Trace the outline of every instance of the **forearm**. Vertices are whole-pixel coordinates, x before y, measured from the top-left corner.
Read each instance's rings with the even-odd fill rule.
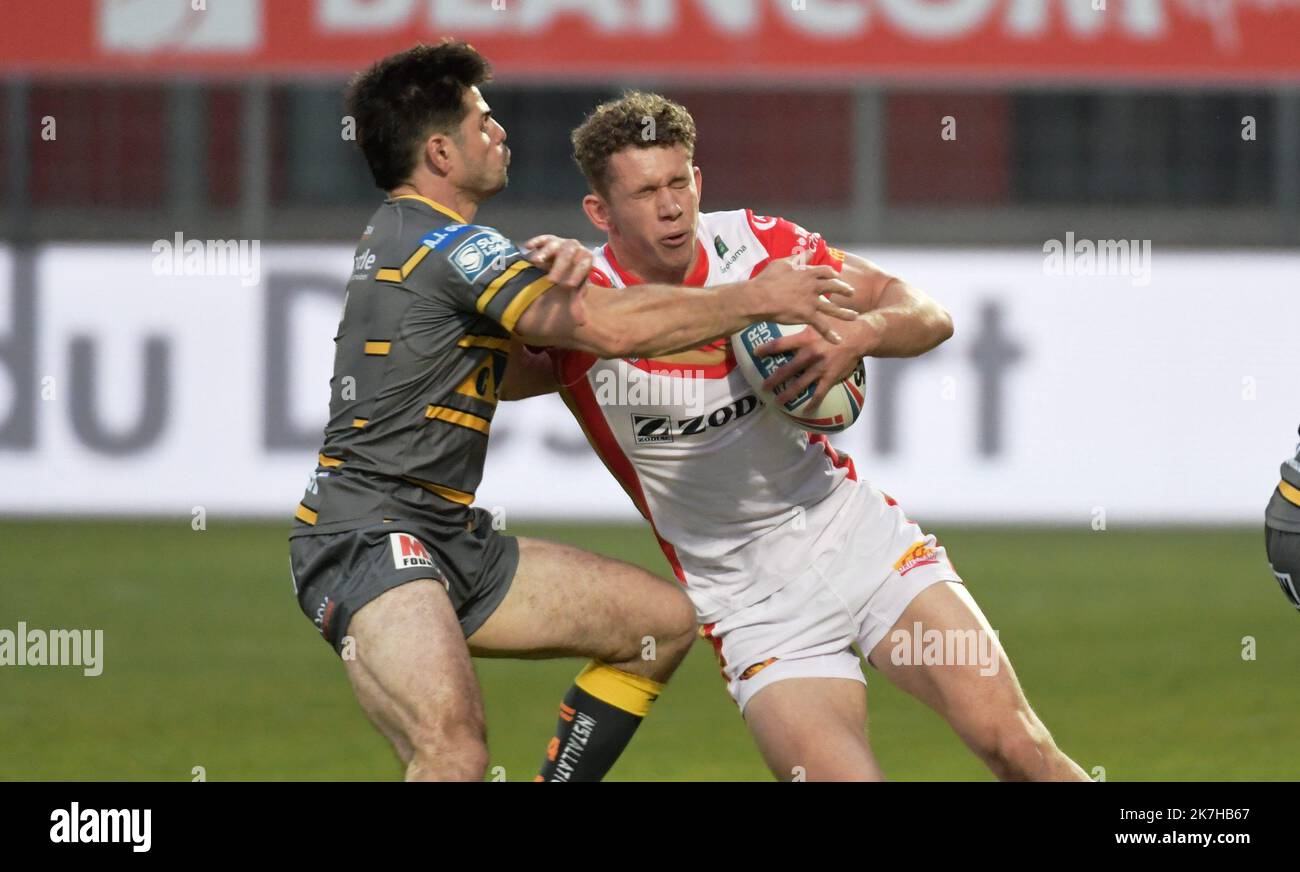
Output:
[[[948,313],[932,299],[898,279],[893,279],[882,296],[884,304],[861,315],[859,319],[871,327],[863,355],[878,357],[911,357],[925,353],[950,338],[953,332],[952,320]]]
[[[649,357],[695,347],[721,336],[729,335],[762,318],[747,301],[744,282],[705,289],[652,284],[601,295],[598,305],[588,308],[589,318],[583,329],[590,335],[586,338],[610,357]]]

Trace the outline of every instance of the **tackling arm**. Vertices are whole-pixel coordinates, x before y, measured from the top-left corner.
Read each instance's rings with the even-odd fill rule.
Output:
[[[534,301],[513,325],[514,333],[527,344],[542,346],[555,345],[578,349],[603,358],[654,356],[697,345],[737,331],[754,322],[764,320],[810,324],[832,344],[840,340],[832,325],[856,322],[858,313],[821,298],[833,296],[843,301],[853,289],[839,278],[835,270],[827,266],[799,267],[788,261],[775,261],[756,279],[718,287],[698,288],[651,284],[622,289],[607,288],[589,281],[577,289],[557,285]]]

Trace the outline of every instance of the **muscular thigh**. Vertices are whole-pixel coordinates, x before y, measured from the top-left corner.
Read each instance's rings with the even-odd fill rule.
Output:
[[[475,656],[543,657],[564,656],[592,656],[609,662],[633,659],[645,644],[694,620],[691,604],[678,585],[633,565],[561,544],[520,537],[518,567],[508,594],[490,618],[467,640]]]
[[[872,650],[867,661],[893,682],[949,719],[961,733],[961,723],[975,723],[1011,708],[1029,709],[1008,657],[978,605],[962,583],[940,582],[923,589],[908,605],[889,633]]]
[[[352,619],[348,633],[355,641],[355,658],[344,661],[360,703],[375,724],[394,744],[400,757],[406,758],[412,745],[441,744],[463,738],[480,740],[484,728],[481,699],[461,627],[443,586],[431,580],[421,580],[395,587],[363,606]]]
[[[880,780],[883,776],[866,740],[866,687],[859,681],[841,678],[791,678],[772,683],[761,690],[749,701],[744,713],[746,723],[769,768],[778,779],[819,781],[838,780]]]

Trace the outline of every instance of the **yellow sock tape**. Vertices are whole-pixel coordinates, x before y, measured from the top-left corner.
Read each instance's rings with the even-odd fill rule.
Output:
[[[626,672],[593,660],[576,678],[575,684],[585,692],[602,701],[640,717],[648,715],[651,705],[662,691],[664,685],[651,679]]]

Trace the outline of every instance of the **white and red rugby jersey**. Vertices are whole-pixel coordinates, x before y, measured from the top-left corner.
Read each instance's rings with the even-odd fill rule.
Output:
[[[844,478],[857,478],[850,458],[837,455],[823,435],[810,435],[761,402],[744,380],[725,337],[701,348],[660,359],[600,359],[582,352],[557,348],[547,349],[564,396],[601,458],[651,524],[678,579],[685,584],[702,622],[709,622],[770,595],[808,569],[810,556],[831,546],[818,541],[826,517],[847,495],[832,499]],[[738,210],[700,214],[696,234],[697,262],[684,284],[704,286],[749,279],[770,261],[805,249],[808,263],[842,267],[844,254],[792,222]],[[607,245],[596,249],[591,281],[613,287],[627,287],[641,282],[622,268]]]

